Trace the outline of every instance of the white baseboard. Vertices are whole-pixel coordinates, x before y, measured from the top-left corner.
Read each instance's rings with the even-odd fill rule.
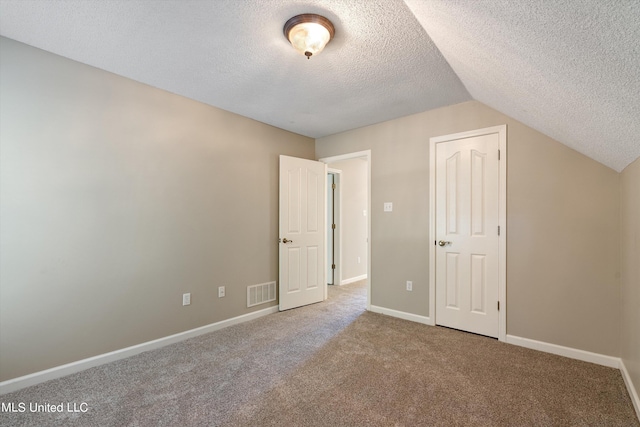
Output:
[[[97,366],[132,356],[144,352],[162,347],[194,337],[218,330],[237,324],[245,322],[270,314],[278,312],[278,305],[200,327],[165,337],[129,347],[95,356],[20,377],[0,382],[0,395],[12,392],[30,386],[78,372]]]
[[[637,417],[640,421],[640,398],[637,390],[633,383],[631,378],[622,359],[620,359],[619,369],[620,369],[623,378],[627,389],[635,409]]]
[[[545,352],[570,358],[597,364],[618,369],[620,362],[620,358],[586,351],[558,345],[510,335],[507,335],[506,343],[515,345]]]
[[[433,326],[434,324],[430,318],[426,316],[423,316],[405,312],[395,310],[377,306],[371,305],[369,309],[372,312],[382,314],[415,322]]]
[[[367,274],[363,274],[365,275],[362,275],[354,277],[347,279],[342,280],[340,283],[341,286],[344,285],[356,282],[362,280],[367,279]]]

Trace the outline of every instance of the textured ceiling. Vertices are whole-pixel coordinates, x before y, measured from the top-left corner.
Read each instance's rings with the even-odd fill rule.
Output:
[[[1,0],[0,5],[0,32],[3,36],[278,127],[315,138],[398,117],[472,99],[416,19],[402,0],[207,0],[175,0],[15,1]],[[283,34],[284,22],[299,13],[318,13],[330,18],[336,29],[336,36],[320,55],[308,60],[293,49]]]
[[[619,171],[640,156],[640,3],[636,0],[597,1],[591,0],[377,0],[95,0],[49,1],[0,0],[0,35],[284,129],[315,138],[467,100],[476,99]],[[281,32],[285,20],[299,13],[321,13],[333,21],[337,34],[322,54],[307,60],[292,49]]]
[[[640,1],[636,0],[427,0],[405,0],[408,5],[464,84],[473,98],[500,111],[614,169],[619,171],[640,156]]]

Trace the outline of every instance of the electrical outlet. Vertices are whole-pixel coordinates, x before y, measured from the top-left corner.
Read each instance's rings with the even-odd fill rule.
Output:
[[[406,284],[406,290],[408,291],[412,291],[412,281],[407,281]]]
[[[384,212],[392,212],[393,210],[393,203],[391,202],[385,202],[384,205]]]
[[[357,263],[360,264],[361,262],[361,257],[357,257]]]
[[[226,292],[225,287],[226,286],[222,286],[218,287],[218,297],[220,298],[225,297]]]
[[[191,301],[191,294],[189,293],[184,293],[183,296],[182,301],[182,305],[185,306],[190,305]]]

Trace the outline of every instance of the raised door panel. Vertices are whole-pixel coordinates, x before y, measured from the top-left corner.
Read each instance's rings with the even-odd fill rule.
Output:
[[[300,277],[301,271],[300,248],[296,247],[291,248],[286,248],[287,264],[288,264],[287,273],[286,287],[287,293],[296,292],[300,291],[301,282]]]
[[[456,152],[446,160],[446,183],[444,187],[446,192],[446,203],[445,207],[446,215],[446,234],[457,234],[459,229],[458,224],[459,216],[458,203],[460,186],[459,179],[459,169],[461,156],[460,152]]]
[[[287,206],[288,214],[286,222],[286,229],[287,233],[298,234],[301,230],[302,210],[301,191],[302,181],[301,170],[297,168],[286,170],[288,185],[286,189],[287,193]]]
[[[485,207],[486,192],[485,177],[486,168],[485,166],[487,154],[472,149],[470,154],[471,178],[470,187],[471,195],[470,193],[471,208],[470,212],[471,230],[471,236],[484,236],[486,228]]]
[[[450,252],[446,254],[446,274],[445,278],[446,288],[446,308],[459,310],[460,308],[459,296],[460,290],[460,271],[459,254]]]
[[[320,229],[319,219],[321,215],[319,211],[318,199],[320,195],[319,190],[323,187],[320,184],[320,180],[325,178],[323,178],[313,171],[307,171],[307,177],[306,182],[307,186],[306,201],[306,214],[305,229],[307,233],[318,233]]]
[[[485,267],[486,255],[472,254],[471,257],[470,291],[471,295],[471,311],[475,313],[482,314],[486,314],[486,304],[487,300],[486,289],[486,269]]]

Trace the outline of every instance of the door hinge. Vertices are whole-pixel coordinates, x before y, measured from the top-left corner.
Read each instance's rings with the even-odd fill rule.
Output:
[[[334,183],[332,183],[332,189],[335,190],[336,188],[336,184]]]
[[[501,233],[500,226],[498,226],[498,231],[497,229],[498,233],[498,236],[500,236],[500,231]]]
[[[498,150],[498,160],[501,160],[501,152],[502,151]]]
[[[334,269],[336,268],[336,265],[334,264],[332,264],[331,268]]]
[[[500,310],[500,301],[497,301],[497,308],[499,312]]]
[[[332,229],[336,230],[334,229],[336,229],[336,224],[332,224]]]

